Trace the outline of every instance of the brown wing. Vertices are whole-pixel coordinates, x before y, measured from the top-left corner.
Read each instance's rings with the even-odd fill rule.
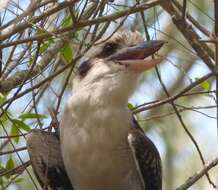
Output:
[[[40,184],[43,189],[60,190],[73,190],[73,188],[69,180],[65,170],[61,155],[60,147],[60,143],[59,140],[55,134],[56,133],[47,132],[34,129],[36,130],[32,130],[27,139],[27,147],[34,172]]]
[[[135,125],[131,128],[131,129],[128,135],[128,141],[135,160],[136,168],[138,169],[139,175],[145,188],[145,190],[161,190],[162,188],[162,178],[161,159],[159,153],[157,149],[151,140],[146,136],[145,135],[143,131],[138,124],[134,118],[133,124]]]

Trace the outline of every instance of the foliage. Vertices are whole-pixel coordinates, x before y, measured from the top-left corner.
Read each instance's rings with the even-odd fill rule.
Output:
[[[217,19],[214,15],[214,3],[202,0],[174,1],[138,1],[125,0],[117,1],[93,1],[89,0],[81,1],[35,1],[26,0],[20,1],[0,2],[0,97],[0,143],[0,188],[5,189],[11,186],[12,184],[23,189],[39,189],[31,173],[25,164],[29,160],[26,150],[15,151],[26,145],[26,136],[32,129],[39,128],[43,130],[52,130],[50,123],[60,116],[63,111],[63,106],[71,90],[70,81],[74,76],[75,67],[79,58],[85,54],[91,46],[104,36],[115,32],[121,28],[125,28],[140,31],[147,39],[162,39],[168,42],[164,49],[157,54],[165,59],[161,66],[155,71],[147,72],[139,89],[132,97],[128,106],[137,117],[141,124],[160,150],[164,168],[164,189],[173,190],[185,183],[188,177],[194,175],[192,179],[196,179],[194,173],[203,167],[205,160],[211,161],[216,156],[216,123],[217,91],[216,82],[218,78],[216,73],[218,64],[216,59],[218,51],[216,36],[218,32]],[[190,189],[208,189],[212,187],[213,181],[218,175],[214,172],[210,172],[210,177],[207,173],[208,167],[200,177],[207,174],[207,177],[189,184]],[[22,172],[15,170],[20,166],[24,166]],[[213,167],[217,164],[214,160]]]

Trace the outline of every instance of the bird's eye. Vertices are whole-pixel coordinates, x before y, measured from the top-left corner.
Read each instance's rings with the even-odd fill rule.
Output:
[[[110,42],[111,43],[107,43],[104,45],[102,50],[97,57],[102,58],[108,57],[109,56],[113,54],[116,50],[118,46],[118,44]]]
[[[103,51],[105,51],[109,53],[113,51],[114,51],[114,50],[116,46],[117,45],[112,43],[108,43],[103,47]]]
[[[82,62],[80,66],[78,68],[77,72],[81,77],[85,77],[85,76],[91,68],[92,66],[91,61],[89,60],[85,60],[87,61]]]

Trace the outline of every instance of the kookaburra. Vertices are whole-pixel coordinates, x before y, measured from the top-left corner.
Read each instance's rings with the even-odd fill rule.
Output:
[[[41,183],[51,183],[66,177],[61,157],[62,157],[67,174],[74,190],[162,190],[162,184],[161,160],[157,149],[150,139],[146,136],[143,131],[137,123],[128,107],[128,100],[135,89],[142,73],[160,63],[160,59],[147,59],[161,48],[164,42],[156,40],[150,41],[144,41],[143,37],[137,32],[123,31],[116,33],[109,39],[95,45],[85,54],[80,63],[73,81],[72,95],[69,99],[60,125],[60,134],[61,156],[59,148],[55,151],[50,148],[58,145],[58,138],[44,133],[39,135],[44,139],[42,143],[47,145],[48,152],[44,153],[36,147],[39,132],[34,132],[28,139],[28,148],[33,167]],[[68,180],[62,181],[58,185],[59,189],[71,189]],[[45,166],[47,166],[47,181],[44,177],[46,172]],[[36,169],[41,163],[41,171]],[[44,175],[38,176],[44,170]],[[56,179],[51,179],[55,176]]]
[[[86,55],[79,67],[73,82],[72,96],[70,97],[66,107],[60,127],[61,151],[67,173],[75,190],[161,190],[161,163],[159,154],[156,148],[149,138],[145,136],[142,130],[137,123],[127,106],[129,97],[131,96],[136,87],[141,74],[161,62],[158,60],[145,58],[154,54],[163,45],[163,41],[152,41],[146,42],[138,32],[122,31],[113,35],[110,39],[99,45],[92,47],[90,51]]]

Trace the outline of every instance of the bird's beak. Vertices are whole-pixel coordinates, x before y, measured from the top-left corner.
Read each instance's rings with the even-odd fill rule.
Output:
[[[165,42],[163,41],[158,40],[154,40],[152,41],[146,41],[139,44],[138,45],[126,48],[123,49],[111,56],[111,59],[124,65],[131,70],[137,72],[142,72],[151,68],[155,66],[161,62],[163,60],[161,59],[144,59],[152,55],[156,52],[162,47]]]

